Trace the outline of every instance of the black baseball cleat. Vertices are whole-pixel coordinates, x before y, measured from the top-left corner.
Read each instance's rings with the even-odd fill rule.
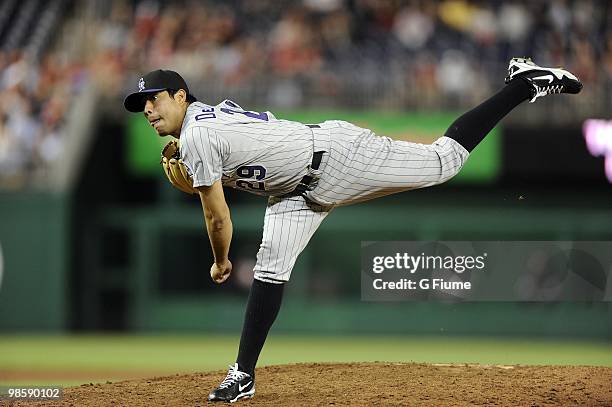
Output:
[[[551,68],[541,67],[532,62],[530,58],[514,58],[510,60],[508,71],[508,75],[505,79],[506,84],[517,78],[521,78],[529,83],[532,88],[530,103],[533,103],[537,98],[551,94],[558,93],[563,93],[576,94],[580,92],[583,85],[577,77],[568,71],[561,68]]]
[[[228,373],[226,377],[217,389],[211,392],[208,397],[208,401],[220,401],[232,403],[242,398],[249,398],[254,396],[255,388],[254,377],[247,373],[238,370],[238,365],[236,362],[234,365],[230,365]]]

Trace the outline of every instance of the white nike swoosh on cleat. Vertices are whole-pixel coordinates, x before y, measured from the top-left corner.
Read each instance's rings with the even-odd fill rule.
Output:
[[[239,391],[241,392],[253,382],[251,381],[249,381],[246,385],[242,386],[239,383]]]
[[[553,82],[553,78],[554,79],[552,75],[543,75],[545,76],[533,77],[532,80],[543,80],[548,79],[548,82],[549,84]]]

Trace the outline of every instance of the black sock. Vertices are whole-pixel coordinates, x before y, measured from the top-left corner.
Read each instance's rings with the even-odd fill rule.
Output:
[[[527,82],[523,80],[514,80],[493,96],[475,108],[459,117],[447,130],[445,136],[454,139],[470,152],[474,149],[495,126],[501,119],[522,102],[530,98],[531,92],[530,88]]]
[[[284,284],[276,284],[263,282],[258,280],[254,280],[250,292],[246,309],[245,316],[237,360],[240,370],[253,375],[254,369],[270,328],[275,320],[281,306]]]

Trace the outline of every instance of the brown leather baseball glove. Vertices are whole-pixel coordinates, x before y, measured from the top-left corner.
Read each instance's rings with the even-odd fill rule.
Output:
[[[165,174],[172,185],[176,188],[188,194],[198,194],[198,192],[193,186],[193,182],[183,162],[180,158],[180,147],[179,140],[174,139],[166,144],[161,153],[161,164]]]

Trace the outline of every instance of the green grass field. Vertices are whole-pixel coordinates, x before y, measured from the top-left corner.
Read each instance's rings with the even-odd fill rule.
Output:
[[[93,382],[114,381],[129,378],[224,369],[235,359],[238,335],[224,336],[105,336],[101,335],[57,336],[20,336],[0,335],[0,385],[53,384],[67,386]],[[307,337],[271,335],[260,358],[260,365],[281,364],[303,362],[393,361],[404,362],[504,364],[555,365],[592,365],[612,367],[612,343],[521,339],[412,337]]]

